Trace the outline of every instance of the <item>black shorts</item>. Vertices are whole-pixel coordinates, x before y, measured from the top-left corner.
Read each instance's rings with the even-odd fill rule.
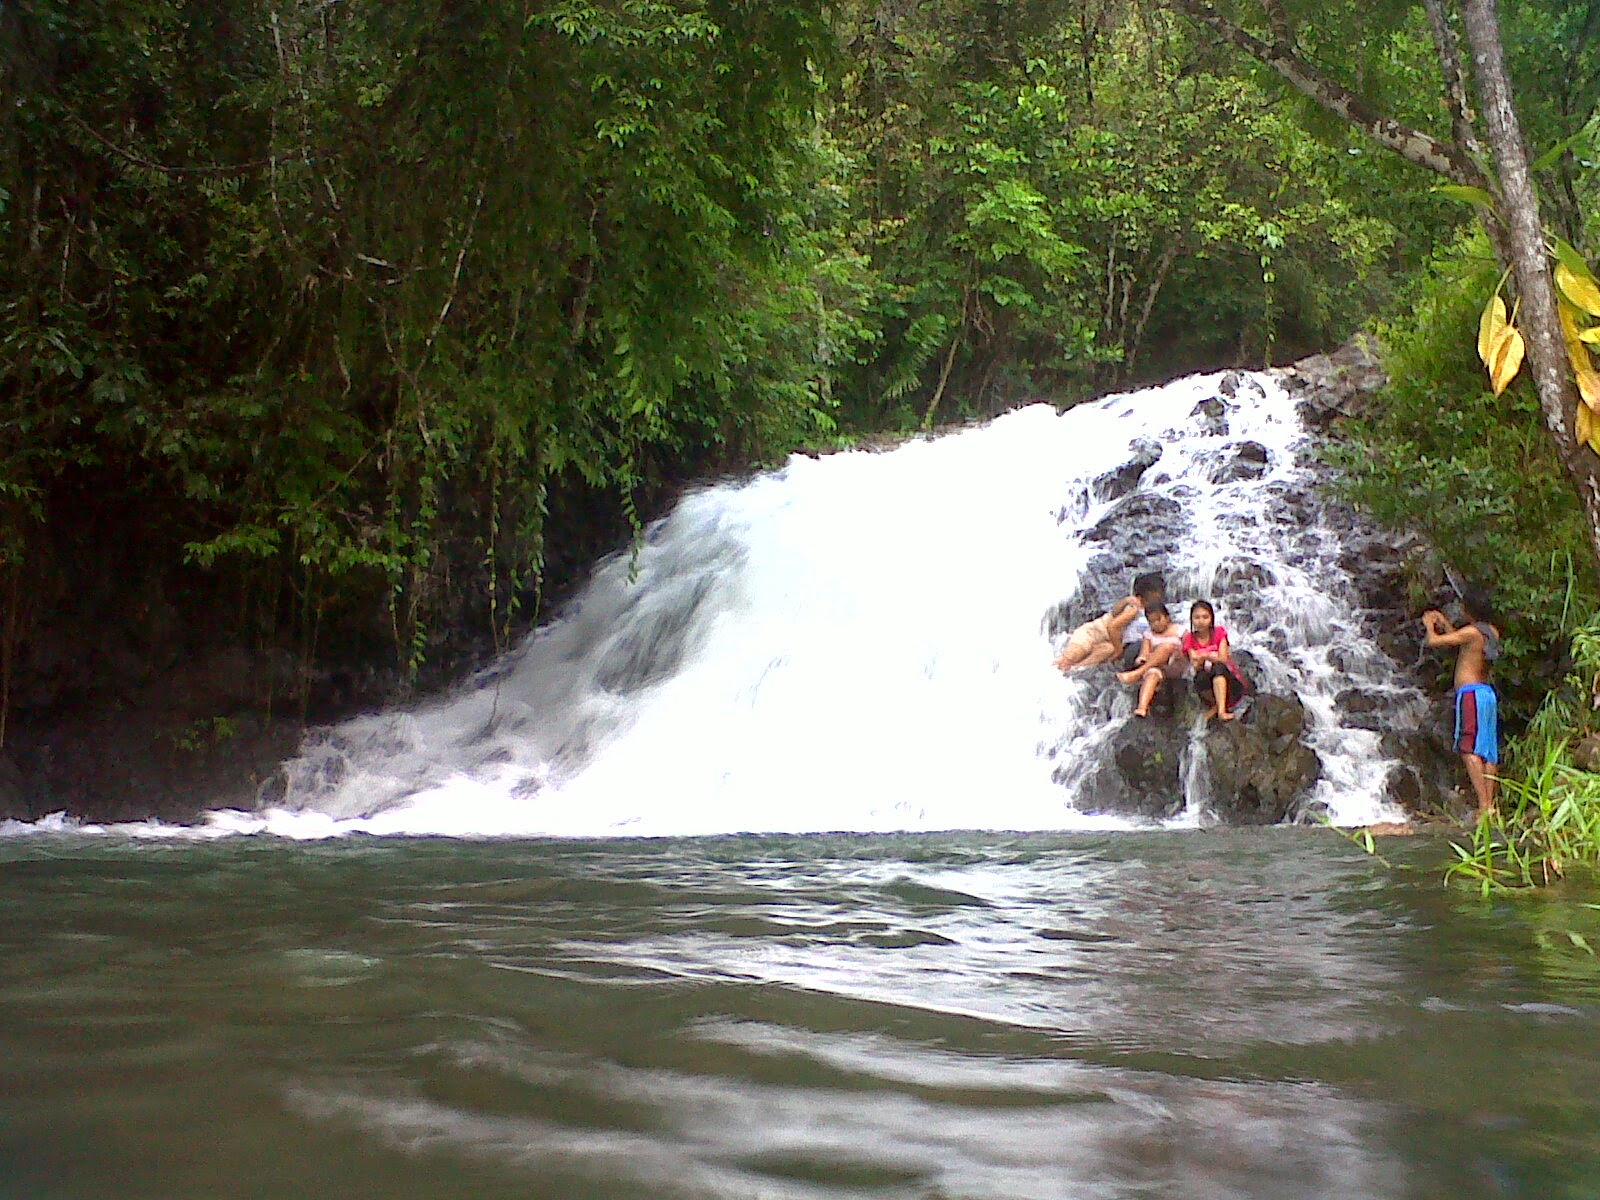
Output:
[[[1224,664],[1214,663],[1206,663],[1195,667],[1194,685],[1197,695],[1208,703],[1214,700],[1213,679],[1220,675],[1228,681],[1226,705],[1230,711],[1243,697],[1245,689],[1242,680]]]

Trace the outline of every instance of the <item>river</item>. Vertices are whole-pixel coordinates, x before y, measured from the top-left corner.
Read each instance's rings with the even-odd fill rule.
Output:
[[[1600,1178],[1600,967],[1567,933],[1600,945],[1600,917],[1581,893],[1489,902],[1439,884],[1446,846],[1432,837],[1385,843],[1386,866],[1333,831],[1298,828],[1046,833],[754,836],[648,840],[451,839],[359,836],[298,842],[265,835],[192,840],[35,829],[0,841],[0,1195],[26,1198],[399,1197],[1031,1200],[1051,1198],[1595,1196]]]

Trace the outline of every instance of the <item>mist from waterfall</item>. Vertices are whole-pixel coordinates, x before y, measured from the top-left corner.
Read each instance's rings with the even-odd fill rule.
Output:
[[[1078,811],[1079,780],[1103,755],[1106,734],[1131,711],[1131,696],[1118,696],[1107,719],[1104,677],[1063,676],[1050,664],[1070,628],[1127,592],[1129,566],[1165,569],[1176,617],[1193,597],[1213,598],[1236,647],[1254,656],[1260,688],[1300,695],[1324,770],[1307,807],[1345,825],[1395,818],[1377,732],[1342,726],[1334,697],[1354,682],[1420,714],[1423,696],[1395,680],[1395,664],[1362,636],[1358,601],[1337,563],[1343,545],[1313,502],[1307,437],[1291,397],[1273,375],[1200,376],[1059,412],[1045,404],[1019,409],[981,426],[880,450],[794,457],[782,470],[694,492],[649,530],[642,546],[604,561],[567,610],[490,669],[441,699],[313,732],[287,771],[284,798],[261,813],[211,813],[211,828],[315,836],[351,831],[472,835],[653,836],[778,832],[1125,827],[1129,817]],[[1179,825],[1205,822],[1204,796],[1192,796]]]

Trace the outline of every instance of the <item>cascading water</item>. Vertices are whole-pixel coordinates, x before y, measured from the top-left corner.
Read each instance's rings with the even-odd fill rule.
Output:
[[[1301,807],[1347,825],[1395,818],[1377,733],[1344,725],[1334,697],[1353,684],[1386,697],[1392,720],[1417,724],[1426,702],[1361,630],[1358,601],[1338,565],[1341,537],[1319,518],[1294,401],[1273,375],[1202,376],[1060,412],[1039,404],[979,427],[886,450],[794,458],[782,471],[694,493],[651,529],[636,555],[608,559],[566,613],[455,694],[416,709],[364,717],[314,734],[287,770],[282,805],[256,814],[212,814],[213,826],[307,835],[344,831],[474,834],[687,835],[748,831],[1046,829],[1130,824],[1130,817],[1081,812],[1087,779],[1106,762],[1108,736],[1128,721],[1132,698],[1102,670],[1063,676],[1050,665],[1069,628],[1125,592],[1133,570],[1165,569],[1176,616],[1194,596],[1212,598],[1237,647],[1251,655],[1261,691],[1299,695],[1322,774]],[[1191,705],[1178,706],[1190,794],[1181,824],[1207,818],[1200,779],[1207,733]]]

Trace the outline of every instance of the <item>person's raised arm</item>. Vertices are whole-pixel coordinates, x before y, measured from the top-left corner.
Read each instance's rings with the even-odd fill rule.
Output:
[[[1422,620],[1425,630],[1425,642],[1429,647],[1440,648],[1453,648],[1469,644],[1483,637],[1482,633],[1471,624],[1465,625],[1458,629],[1454,628],[1449,620],[1438,610],[1429,610],[1422,615]]]

